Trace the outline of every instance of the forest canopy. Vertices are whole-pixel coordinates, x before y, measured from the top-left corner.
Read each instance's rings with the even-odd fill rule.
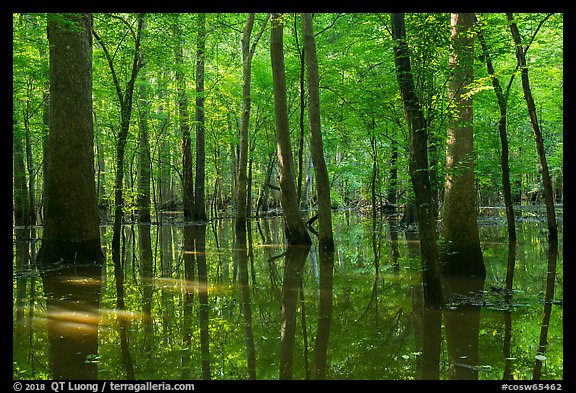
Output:
[[[372,13],[316,13],[313,18],[318,61],[323,145],[333,207],[356,207],[370,204],[371,198],[391,201],[388,192],[392,186],[400,203],[409,203],[414,197],[407,170],[408,133],[396,82],[389,14]],[[133,111],[126,142],[125,195],[124,212],[129,215],[137,211],[137,161],[141,126],[147,126],[152,190],[151,198],[154,213],[182,207],[181,121],[186,120],[191,131],[191,153],[194,157],[198,141],[194,136],[198,23],[195,14],[144,13],[139,47],[141,64],[134,88]],[[206,213],[209,219],[235,212],[235,193],[242,110],[242,57],[241,38],[248,14],[236,13],[205,14],[205,33],[203,110],[205,118]],[[93,18],[93,85],[93,117],[97,194],[100,207],[112,207],[116,148],[121,127],[122,108],[118,101],[118,88],[123,92],[131,78],[138,14],[94,13]],[[48,102],[48,42],[46,38],[46,14],[14,14],[13,19],[13,97],[15,146],[23,150],[35,209],[42,211],[43,144],[48,133],[45,107]],[[529,46],[525,56],[557,202],[562,199],[563,125],[563,14],[519,13],[513,15],[523,41]],[[450,13],[410,13],[406,15],[406,32],[415,83],[429,131],[429,154],[438,192],[442,196],[445,161],[444,149],[450,104],[447,94],[450,47]],[[473,35],[481,31],[489,49],[495,73],[504,87],[511,82],[507,104],[510,177],[515,204],[542,200],[542,189],[536,152],[521,85],[513,41],[505,14],[478,13]],[[249,150],[248,163],[251,215],[279,205],[271,64],[269,52],[270,24],[264,25],[267,14],[255,14],[253,38],[263,28],[261,39],[254,47],[251,75],[251,116],[248,138]],[[467,94],[474,96],[474,158],[478,205],[502,205],[502,172],[495,159],[502,153],[498,133],[498,104],[490,76],[486,69],[479,40],[475,40],[474,81]],[[308,123],[300,14],[283,14],[287,101],[300,207],[314,206],[316,193],[309,146]],[[188,99],[189,111],[183,120],[177,109],[183,93]]]

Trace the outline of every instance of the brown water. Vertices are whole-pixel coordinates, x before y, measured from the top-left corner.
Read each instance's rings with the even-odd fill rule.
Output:
[[[545,224],[537,217],[524,217],[517,222],[518,240],[515,251],[508,248],[505,223],[500,216],[479,219],[482,248],[488,273],[484,282],[444,282],[451,296],[443,311],[431,310],[423,305],[418,234],[398,229],[393,221],[378,220],[374,232],[371,219],[352,212],[339,212],[334,215],[336,253],[327,257],[319,254],[314,246],[309,249],[284,248],[282,222],[278,217],[252,221],[248,257],[243,258],[235,245],[232,220],[215,220],[206,226],[205,252],[192,254],[197,268],[206,265],[206,279],[185,280],[184,224],[172,223],[148,226],[153,258],[148,262],[140,254],[139,225],[124,226],[123,296],[119,299],[110,252],[111,227],[102,227],[102,242],[108,257],[104,269],[78,268],[43,274],[28,266],[27,257],[39,248],[28,231],[16,229],[14,246],[13,353],[14,379],[128,379],[276,379],[366,379],[377,380],[448,379],[557,379],[563,379],[563,277],[562,222],[558,254],[550,259]],[[514,274],[506,284],[508,261],[514,262]],[[40,237],[40,228],[32,237]]]

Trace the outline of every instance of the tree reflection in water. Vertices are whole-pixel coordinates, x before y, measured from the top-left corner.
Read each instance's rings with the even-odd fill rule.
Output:
[[[523,222],[518,226],[519,240],[512,248],[498,240],[505,237],[506,226],[480,227],[488,271],[485,282],[467,282],[445,276],[444,289],[449,301],[443,309],[424,307],[417,232],[394,232],[383,223],[375,237],[372,221],[350,213],[335,215],[335,254],[323,255],[315,249],[284,249],[281,219],[271,218],[258,220],[245,247],[233,237],[234,226],[226,219],[213,223],[213,232],[196,225],[139,225],[127,230],[121,260],[124,279],[124,299],[118,299],[110,256],[104,270],[79,269],[40,274],[43,281],[35,280],[24,249],[27,236],[20,234],[15,244],[14,375],[27,378],[125,379],[127,374],[125,353],[129,353],[136,379],[462,379],[553,379],[562,376],[562,285],[552,285],[562,279],[562,257],[551,248],[546,267],[546,240],[541,241],[541,224]],[[189,238],[198,242],[188,249]],[[543,313],[541,300],[545,291]]]
[[[49,344],[48,354],[52,378],[60,380],[93,380],[97,378],[98,331],[100,318],[99,305],[101,286],[102,265],[94,266],[78,266],[66,267],[53,271],[45,271],[41,276],[46,297],[47,325]]]
[[[447,304],[444,308],[444,317],[448,356],[449,363],[448,374],[449,379],[460,379],[469,380],[478,379],[478,344],[480,325],[480,313],[485,277],[445,276],[442,278],[443,284],[443,289]]]

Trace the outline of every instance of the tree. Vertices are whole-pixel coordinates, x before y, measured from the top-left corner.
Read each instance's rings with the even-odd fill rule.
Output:
[[[272,67],[277,146],[278,161],[280,172],[281,203],[286,226],[288,244],[312,244],[299,209],[294,176],[293,161],[289,130],[285,72],[283,48],[283,27],[285,23],[285,16],[278,14],[271,14],[270,50]]]
[[[194,205],[194,195],[193,172],[191,138],[189,121],[188,116],[188,97],[186,91],[186,86],[184,64],[183,43],[184,39],[182,35],[181,19],[179,13],[175,17],[173,32],[174,30],[175,48],[175,74],[177,89],[178,120],[181,137],[182,161],[182,182],[183,214],[185,220],[191,220],[193,215]]]
[[[138,178],[137,205],[139,213],[139,220],[140,224],[138,232],[140,254],[141,268],[143,275],[147,277],[151,277],[153,268],[153,258],[150,235],[151,211],[151,166],[149,136],[150,103],[148,98],[150,85],[146,79],[147,74],[143,71],[140,75],[140,82],[138,94],[138,128],[139,132],[138,139]]]
[[[188,99],[186,88],[184,61],[184,37],[182,33],[182,27],[181,14],[176,14],[173,23],[173,36],[176,42],[174,50],[175,60],[175,75],[177,90],[178,123],[180,130],[182,162],[182,186],[183,216],[185,223],[183,232],[184,262],[185,279],[190,282],[194,282],[196,265],[194,250],[194,230],[190,223],[194,214],[194,185],[191,131],[188,109]],[[184,306],[185,322],[190,320],[193,296],[192,288],[186,288],[184,296]],[[189,346],[191,338],[191,325],[185,323],[184,345]],[[183,373],[188,371],[189,357],[183,357]]]
[[[491,77],[492,83],[497,99],[500,112],[500,117],[498,123],[499,134],[501,143],[501,157],[502,181],[504,198],[508,228],[508,239],[512,242],[516,241],[515,217],[512,202],[512,196],[510,180],[509,153],[507,129],[507,104],[509,91],[511,84],[508,85],[508,89],[504,92],[496,75],[488,47],[481,30],[479,30],[478,37],[482,48],[482,52],[488,73]]]
[[[261,29],[250,46],[250,41],[255,17],[255,13],[249,13],[243,33],[241,42],[242,46],[242,59],[243,65],[242,88],[242,110],[238,164],[236,204],[237,211],[236,216],[236,227],[245,230],[249,202],[247,199],[247,177],[248,155],[248,134],[250,118],[251,102],[251,94],[250,96],[252,60],[258,42],[263,33],[269,17],[269,14],[261,25]]]
[[[512,13],[507,13],[507,18],[509,22],[516,49],[516,55],[518,64],[521,70],[522,87],[529,114],[530,122],[535,140],[538,154],[540,169],[542,177],[543,191],[546,207],[549,234],[548,235],[550,243],[558,241],[557,225],[554,207],[552,184],[547,163],[542,134],[538,120],[536,109],[530,85],[527,65],[524,48],[520,34]]]
[[[116,171],[114,191],[114,230],[112,244],[113,257],[115,254],[119,262],[120,244],[120,234],[123,214],[124,202],[123,190],[124,170],[124,156],[130,124],[132,109],[134,88],[139,70],[145,65],[140,55],[140,44],[141,34],[144,23],[144,14],[138,14],[137,19],[137,29],[135,33],[130,25],[128,25],[129,32],[132,34],[134,41],[134,51],[129,79],[123,92],[122,86],[117,74],[114,64],[114,59],[103,40],[95,30],[93,32],[94,36],[98,41],[104,52],[108,63],[115,87],[121,114],[120,127],[116,149]]]
[[[92,119],[92,17],[88,14],[48,14],[48,37],[50,45],[50,133],[48,144],[48,159],[46,163],[45,196],[45,219],[42,245],[37,258],[42,263],[53,263],[62,259],[67,262],[81,264],[102,262],[104,257],[101,249],[94,172],[93,126]]]
[[[473,101],[470,86],[473,80],[473,67],[474,53],[472,29],[474,22],[474,13],[452,13],[451,18],[451,50],[450,61],[451,75],[448,82],[448,96],[452,108],[447,136],[446,155],[446,172],[440,254],[443,273],[449,274],[485,276],[486,272],[480,246],[476,215],[476,198],[474,178],[473,125]]]
[[[28,226],[30,221],[30,216],[29,212],[30,208],[29,195],[26,178],[26,170],[24,162],[24,154],[21,134],[18,129],[18,124],[15,113],[13,121],[13,158],[12,162],[13,166],[13,195],[14,217],[14,224],[17,226]]]
[[[324,157],[324,153],[321,128],[320,109],[319,81],[318,64],[312,17],[311,13],[301,13],[302,23],[303,45],[305,59],[308,96],[308,103],[311,151],[314,168],[318,198],[319,241],[319,245],[322,250],[333,251],[334,247],[332,228],[332,220],[329,178]]]
[[[405,31],[404,14],[391,14],[392,35],[394,40],[394,58],[400,95],[403,105],[406,121],[408,125],[410,146],[409,170],[414,190],[416,204],[418,211],[418,224],[421,246],[424,292],[424,298],[427,306],[440,306],[442,302],[442,294],[439,271],[439,259],[438,255],[436,227],[430,183],[427,149],[427,129],[418,98],[415,92]]]
[[[112,247],[112,256],[114,267],[114,274],[116,282],[117,300],[117,307],[121,310],[125,309],[124,298],[124,273],[121,263],[121,228],[123,219],[124,199],[123,189],[125,152],[132,111],[134,90],[139,70],[144,66],[143,59],[140,55],[141,34],[144,26],[144,14],[140,13],[136,16],[137,29],[134,33],[131,25],[123,20],[127,24],[128,32],[132,34],[134,41],[134,49],[130,71],[130,76],[123,92],[114,64],[114,58],[110,53],[102,38],[93,30],[94,37],[99,41],[108,62],[120,107],[120,131],[118,137],[116,149],[116,169],[114,189],[114,217]],[[128,328],[126,320],[121,320],[120,325],[121,345],[126,372],[128,379],[134,379],[134,369],[130,354],[126,335]]]
[[[204,104],[205,102],[204,79],[205,57],[206,35],[206,14],[200,12],[197,16],[197,37],[196,60],[196,113],[195,117],[196,125],[196,166],[195,189],[195,196],[194,213],[193,217],[195,221],[206,221],[205,196],[205,112]]]

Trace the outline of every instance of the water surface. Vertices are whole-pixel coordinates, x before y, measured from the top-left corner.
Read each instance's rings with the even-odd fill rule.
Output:
[[[562,222],[555,271],[549,273],[549,253],[545,221],[525,216],[517,222],[518,241],[515,250],[508,249],[505,221],[500,216],[479,218],[480,237],[488,275],[483,282],[445,282],[452,296],[444,311],[431,310],[423,305],[418,234],[399,228],[397,222],[384,218],[374,221],[353,211],[334,213],[335,254],[325,257],[315,247],[295,249],[284,247],[282,221],[278,216],[251,221],[247,250],[235,244],[232,219],[215,220],[198,230],[205,231],[205,251],[192,251],[184,249],[184,233],[192,227],[177,221],[147,226],[124,225],[123,272],[123,294],[119,299],[110,250],[111,227],[102,226],[102,243],[108,260],[103,269],[77,268],[45,273],[29,267],[28,257],[40,247],[33,238],[42,236],[40,227],[31,236],[29,230],[15,229],[13,325],[14,329],[13,378],[22,379],[170,379],[360,379],[385,380],[434,379],[531,379],[535,374],[544,379],[563,379],[563,286]],[[140,251],[149,233],[151,256]],[[514,262],[513,276],[507,275],[508,262]]]

